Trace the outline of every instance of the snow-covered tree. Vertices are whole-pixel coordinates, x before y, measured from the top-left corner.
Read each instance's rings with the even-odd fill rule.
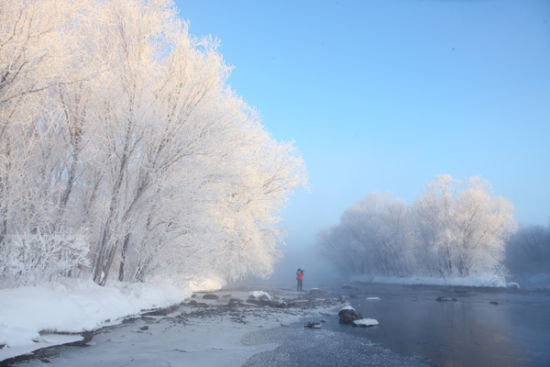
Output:
[[[81,265],[82,254],[87,252],[87,244],[82,239],[81,233],[72,229],[68,233],[56,225],[61,222],[60,200],[69,180],[66,172],[68,151],[65,136],[66,124],[60,116],[61,111],[54,98],[56,87],[77,82],[71,74],[69,64],[74,58],[72,43],[78,38],[66,31],[79,19],[80,5],[75,2],[43,1],[0,1],[0,212],[0,264],[2,280],[25,281],[27,273],[36,278],[37,263],[54,265],[56,255],[59,263],[67,263],[62,258],[75,258],[74,262],[66,270]],[[66,255],[71,249],[75,251],[73,255]],[[51,276],[44,274],[45,280]]]
[[[324,250],[332,256],[337,253],[344,254],[343,265],[353,273],[390,276],[405,275],[410,273],[412,252],[411,247],[414,243],[410,223],[410,210],[402,201],[392,198],[388,195],[370,194],[367,198],[357,203],[343,214],[339,225],[325,232],[320,238]]]
[[[425,192],[410,206],[386,196],[371,195],[344,213],[339,225],[323,232],[319,240],[324,252],[337,259],[340,266],[353,274],[396,276],[407,276],[414,275],[436,277],[502,276],[505,243],[509,235],[515,228],[511,204],[502,198],[491,196],[489,184],[478,178],[472,178],[463,183],[445,174],[427,184]]]
[[[215,276],[222,279],[235,279],[253,270],[256,274],[269,274],[280,240],[277,212],[291,192],[305,183],[304,163],[291,144],[275,142],[265,131],[254,112],[226,85],[230,70],[217,50],[217,43],[210,38],[198,39],[189,34],[187,25],[179,20],[171,1],[84,0],[77,2],[1,0],[0,5],[0,134],[1,143],[0,176],[0,280],[25,282],[20,265],[11,266],[8,254],[20,254],[19,258],[35,258],[46,267],[52,267],[50,258],[74,259],[55,274],[73,274],[90,271],[96,283],[103,284],[111,277],[123,280],[144,280],[157,276],[185,278]]]
[[[501,273],[506,239],[515,229],[512,205],[502,197],[491,197],[489,184],[479,178],[471,178],[465,182],[454,180],[450,175],[443,175],[427,185],[426,191],[416,201],[414,205],[415,217],[421,241],[427,250],[421,258],[425,262],[421,267],[427,270],[429,275],[463,277],[468,276]]]

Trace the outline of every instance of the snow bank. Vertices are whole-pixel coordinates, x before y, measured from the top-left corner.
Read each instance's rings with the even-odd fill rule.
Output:
[[[226,285],[226,281],[220,278],[214,277],[207,278],[194,278],[186,282],[190,290],[194,292],[208,292],[217,291],[221,289]]]
[[[446,278],[414,276],[410,277],[396,277],[374,276],[369,276],[365,275],[352,277],[352,281],[375,283],[397,284],[416,285],[430,285],[453,286],[489,287],[505,287],[506,283],[505,278],[494,274],[490,274],[486,275],[465,277],[450,277]]]
[[[141,310],[157,307],[164,307],[181,302],[192,294],[188,287],[183,289],[164,283],[138,284],[113,283],[106,287],[101,287],[92,282],[67,281],[63,283],[51,283],[33,287],[24,287],[0,290],[0,344],[7,344],[4,348],[0,349],[0,360],[11,357],[15,348],[28,347],[27,352],[40,348],[36,341],[40,339],[39,331],[80,332],[115,323],[125,316],[139,314]]]
[[[249,297],[253,299],[260,300],[264,299],[265,300],[271,301],[272,300],[272,296],[268,293],[264,291],[253,291],[249,293]]]

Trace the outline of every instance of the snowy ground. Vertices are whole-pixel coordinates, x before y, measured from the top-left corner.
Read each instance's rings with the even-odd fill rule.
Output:
[[[108,289],[82,286],[78,295],[75,289],[69,294],[63,289],[41,287],[6,291],[2,291],[0,307],[9,311],[1,316],[2,330],[1,338],[9,345],[0,350],[0,360],[58,343],[83,339],[80,335],[61,336],[56,334],[46,333],[39,334],[39,330],[79,331],[102,327],[99,331],[94,332],[91,340],[83,343],[86,347],[60,347],[39,350],[30,360],[8,360],[7,365],[18,363],[27,366],[40,366],[47,362],[49,366],[95,366],[99,365],[120,366],[129,364],[136,366],[190,365],[211,366],[239,366],[252,355],[277,348],[281,343],[266,343],[242,342],[244,336],[254,331],[285,327],[305,317],[317,320],[330,314],[336,315],[335,306],[340,304],[340,300],[309,296],[309,294],[279,289],[271,289],[267,298],[263,292],[254,292],[248,289],[215,292],[210,294],[196,293],[185,302],[179,303],[186,293],[171,288],[141,289]],[[139,314],[141,309],[155,306],[162,307],[171,304],[175,306]],[[121,321],[123,314],[136,315],[119,326],[106,326]],[[44,312],[39,312],[40,306],[43,300],[46,305]],[[53,314],[52,318],[43,317],[49,313]],[[9,295],[10,301],[5,300],[5,295]],[[97,297],[107,302],[102,304]],[[115,307],[109,307],[109,300]]]
[[[91,282],[68,282],[47,284],[40,286],[0,290],[0,361],[44,347],[81,340],[81,332],[119,323],[125,317],[138,314],[146,309],[165,307],[181,302],[191,295],[191,291],[164,284],[130,284],[114,283],[107,287],[101,287]]]

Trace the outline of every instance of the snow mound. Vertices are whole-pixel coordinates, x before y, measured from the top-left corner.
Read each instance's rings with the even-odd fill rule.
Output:
[[[369,301],[379,301],[382,299],[379,297],[367,297],[366,299]]]
[[[368,318],[362,318],[364,319],[354,320],[353,322],[356,326],[367,327],[375,326],[379,325],[379,323],[376,319]]]
[[[218,277],[194,277],[189,279],[185,282],[184,280],[183,284],[186,283],[188,288],[189,288],[194,292],[210,292],[217,291],[223,288],[227,284],[224,280]]]
[[[119,283],[114,282],[106,287],[101,287],[94,283],[73,280],[60,283],[49,283],[33,287],[24,287],[0,290],[0,344],[6,344],[0,351],[0,361],[13,355],[13,351],[25,349],[25,353],[41,347],[34,341],[41,340],[40,331],[77,333],[120,322],[126,316],[138,314],[145,309],[169,306],[181,302],[192,294],[188,288],[183,289],[164,283],[137,284]]]
[[[253,291],[249,293],[249,297],[250,299],[259,300],[263,300],[272,301],[272,296],[268,293],[264,291]]]

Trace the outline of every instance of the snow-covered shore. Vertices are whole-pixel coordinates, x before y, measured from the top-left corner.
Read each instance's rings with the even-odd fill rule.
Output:
[[[66,366],[76,365],[91,366],[116,363],[127,360],[147,362],[160,359],[178,364],[183,361],[202,366],[239,366],[253,354],[276,348],[278,344],[262,343],[244,343],[240,340],[250,332],[287,326],[304,318],[322,319],[329,313],[335,315],[333,308],[342,303],[339,298],[331,297],[318,289],[309,293],[283,289],[265,289],[269,292],[256,290],[256,288],[223,290],[212,293],[191,293],[190,288],[180,289],[166,284],[144,285],[115,284],[108,287],[99,287],[94,284],[76,283],[72,284],[52,284],[36,287],[0,290],[0,345],[5,344],[0,351],[0,361],[30,353],[34,350],[82,340],[81,332],[119,324],[133,315],[132,320],[122,325],[93,332],[93,340],[80,343],[93,347],[68,349],[63,352],[63,358],[52,360],[53,365]],[[29,365],[40,365],[44,351],[39,351]],[[56,332],[73,332],[75,335],[60,335]]]
[[[125,317],[138,314],[146,309],[167,307],[181,302],[191,296],[191,289],[187,287],[180,288],[164,283],[138,284],[112,283],[107,287],[101,287],[92,282],[67,281],[62,283],[50,283],[32,287],[24,287],[0,290],[0,357],[0,361],[38,349],[53,345],[65,343],[82,339],[80,335],[55,335],[50,333],[77,333],[119,323]]]
[[[445,278],[437,277],[418,276],[404,277],[373,276],[365,275],[352,277],[350,281],[355,281],[369,283],[396,284],[407,285],[425,285],[448,286],[488,287],[506,287],[507,283],[504,277],[490,274],[485,276],[453,277],[449,277]]]

